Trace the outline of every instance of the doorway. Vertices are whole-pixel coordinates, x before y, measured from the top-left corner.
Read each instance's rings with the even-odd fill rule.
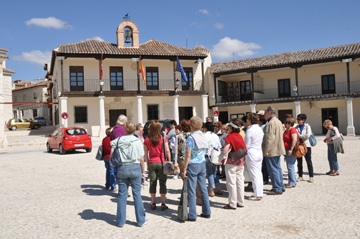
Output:
[[[338,122],[338,109],[336,108],[323,108],[322,111],[322,118],[321,127],[325,119],[327,119],[331,120],[333,125],[337,127],[339,127]],[[325,134],[327,133],[327,128],[326,130],[323,126],[322,129],[322,133]]]
[[[228,111],[220,111],[219,114],[219,121],[223,124],[225,124],[229,122],[228,113]]]
[[[193,115],[193,111],[192,107],[180,107],[178,108],[179,112],[179,121],[181,122],[182,119],[190,119]],[[177,122],[178,124],[180,123],[178,122]]]
[[[115,126],[119,116],[122,114],[126,116],[126,109],[122,109],[118,110],[109,110],[109,123],[110,127],[114,127]]]
[[[292,112],[292,110],[278,110],[278,118],[283,124],[284,122],[286,117],[284,117],[288,114],[289,114],[293,115],[292,118],[294,118],[294,119],[296,123],[296,116],[294,116]]]

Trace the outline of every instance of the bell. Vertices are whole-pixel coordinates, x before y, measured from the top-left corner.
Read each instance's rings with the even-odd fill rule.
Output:
[[[125,35],[124,33],[125,37],[125,41],[123,42],[127,43],[131,43],[131,31],[129,30],[125,30]]]

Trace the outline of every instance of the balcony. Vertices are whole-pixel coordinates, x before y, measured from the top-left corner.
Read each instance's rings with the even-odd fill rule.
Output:
[[[323,92],[321,84],[317,85],[298,86],[298,97],[311,96],[329,95],[340,94],[348,94],[348,89],[347,82],[338,82],[335,86],[335,92]],[[264,89],[263,92],[254,92],[254,100],[268,100],[286,98],[292,98],[297,96],[295,94],[291,89],[288,95],[286,95],[279,97],[279,93],[277,88],[273,88],[269,89]],[[252,100],[252,92],[245,92],[245,95],[235,96],[230,95],[226,96],[218,96],[218,103],[240,102],[244,102]],[[360,81],[350,81],[350,93],[360,93]]]

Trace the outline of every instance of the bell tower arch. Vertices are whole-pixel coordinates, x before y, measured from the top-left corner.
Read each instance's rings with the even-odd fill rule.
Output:
[[[136,24],[130,20],[123,20],[119,25],[116,32],[117,38],[117,44],[118,48],[131,47],[139,48],[139,33],[138,28]],[[127,44],[131,44],[129,46],[125,45],[125,40]]]

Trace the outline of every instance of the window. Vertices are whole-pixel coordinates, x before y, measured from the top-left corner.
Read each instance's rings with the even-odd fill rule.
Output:
[[[159,116],[158,105],[147,105],[147,110],[148,120],[157,120],[159,119],[158,114]]]
[[[289,97],[291,96],[290,87],[290,79],[281,79],[279,80],[278,81],[278,96],[279,98],[284,97]]]
[[[252,95],[250,83],[250,80],[245,80],[247,81],[240,81],[240,100],[242,101],[246,100],[250,100],[252,99]]]
[[[182,80],[182,90],[186,90],[193,89],[193,72],[192,70],[194,69],[187,67],[185,67],[184,70],[186,74],[188,81]]]
[[[322,94],[327,94],[336,93],[335,84],[335,75],[333,74],[329,75],[323,75],[322,78]]]
[[[219,79],[218,84],[218,95],[221,96],[227,96],[227,85],[225,81],[220,81]]]
[[[70,66],[70,90],[73,91],[84,91],[84,79],[83,66]]]
[[[110,89],[113,90],[123,90],[123,67],[110,67]]]
[[[159,90],[159,80],[158,71],[158,67],[146,67],[146,82],[147,90]]]
[[[86,123],[88,122],[87,107],[85,106],[81,107],[77,106],[79,107],[75,107],[75,123]]]
[[[33,94],[33,99],[37,99],[37,93],[35,91]]]

